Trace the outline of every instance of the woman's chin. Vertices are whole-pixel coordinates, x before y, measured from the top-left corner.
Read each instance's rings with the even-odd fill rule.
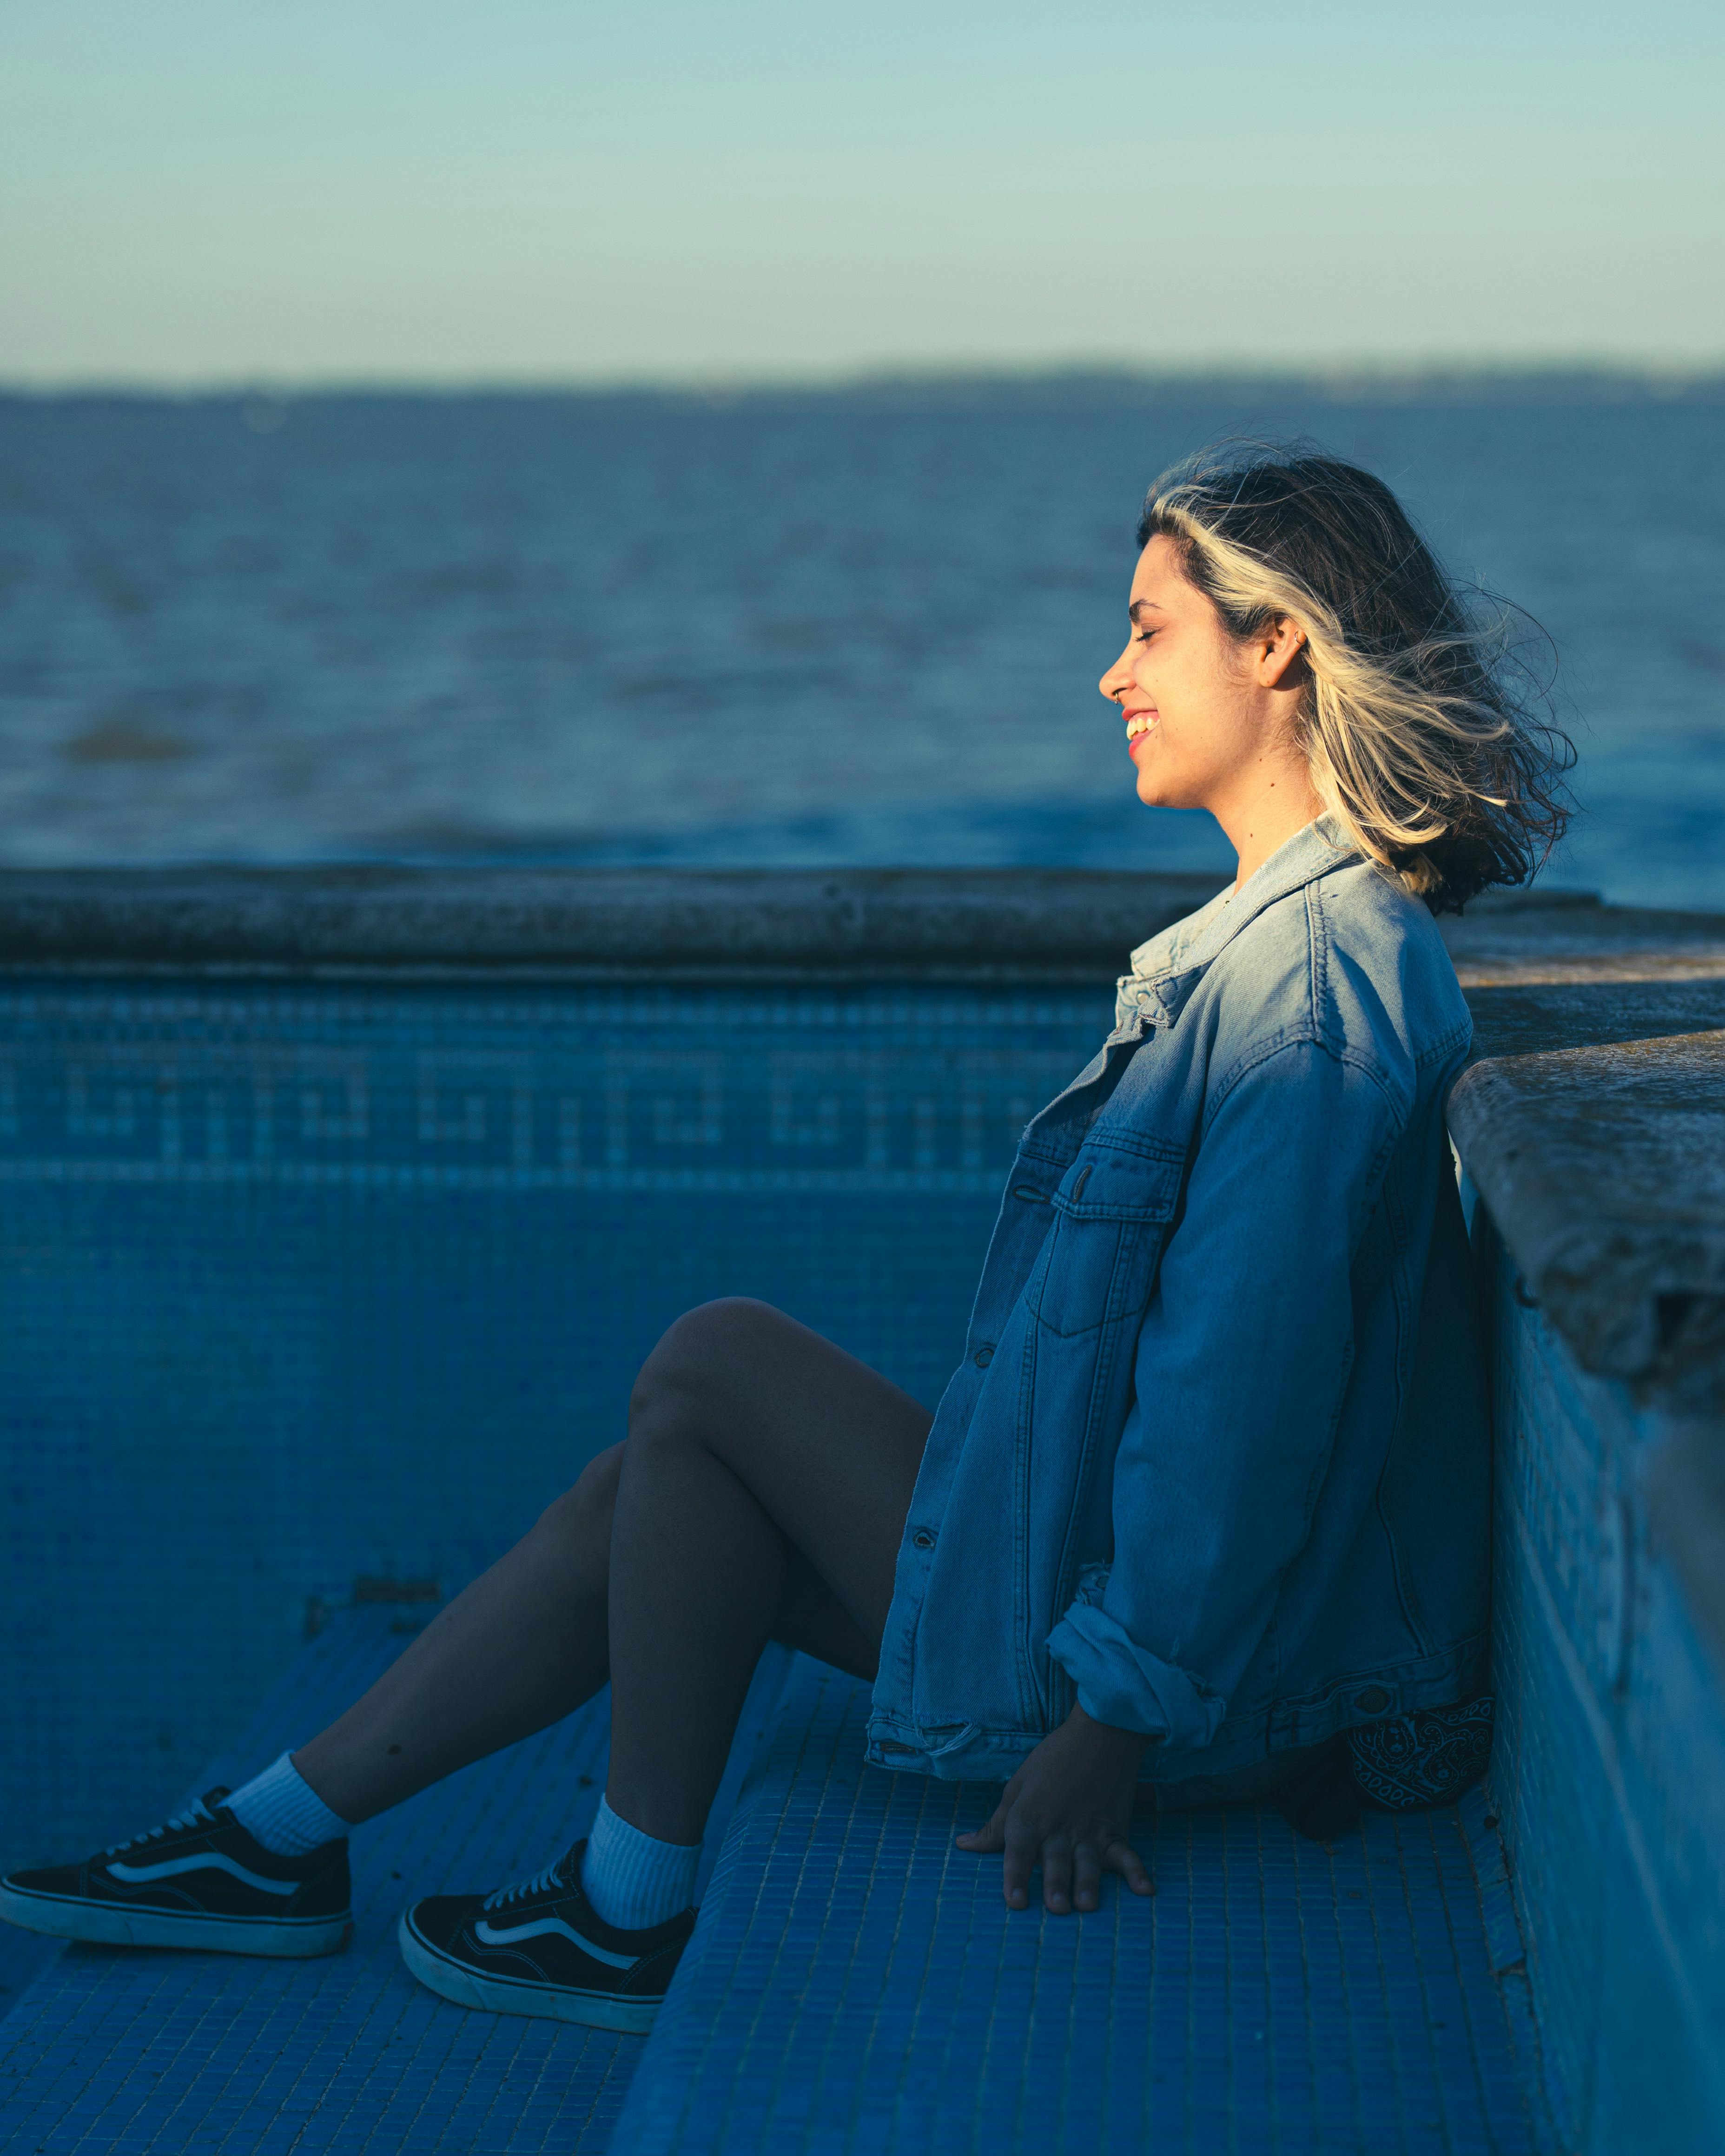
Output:
[[[1183,780],[1176,761],[1147,743],[1134,759],[1136,768],[1136,792],[1140,803],[1147,807],[1187,808],[1204,806],[1201,775],[1188,772]]]

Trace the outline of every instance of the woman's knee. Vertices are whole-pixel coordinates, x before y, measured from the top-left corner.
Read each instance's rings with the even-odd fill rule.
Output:
[[[576,1483],[553,1502],[542,1515],[541,1523],[569,1544],[572,1555],[578,1561],[608,1562],[611,1529],[625,1445],[619,1442],[597,1455],[584,1468]]]
[[[687,1430],[724,1396],[731,1374],[740,1367],[757,1363],[774,1332],[789,1322],[772,1306],[751,1298],[729,1296],[700,1306],[683,1314],[665,1331],[641,1367],[632,1389],[629,1404],[630,1439],[673,1435]]]

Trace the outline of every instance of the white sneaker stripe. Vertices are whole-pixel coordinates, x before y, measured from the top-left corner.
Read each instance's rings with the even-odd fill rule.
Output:
[[[222,1852],[210,1852],[161,1861],[153,1865],[137,1866],[110,1860],[105,1867],[110,1876],[125,1883],[146,1883],[172,1876],[211,1869],[222,1870],[252,1888],[285,1898],[293,1896],[300,1882],[274,1880],[253,1872]]]
[[[633,1969],[641,1958],[613,1953],[587,1939],[563,1920],[549,1917],[511,1928],[496,1928],[482,1918],[475,1926],[475,1935],[480,1943],[488,1946],[512,1944],[543,1935],[559,1933],[571,1940],[582,1952],[600,1963],[623,1971]]]

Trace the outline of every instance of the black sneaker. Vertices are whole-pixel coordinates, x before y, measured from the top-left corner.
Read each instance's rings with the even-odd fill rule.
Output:
[[[0,1879],[0,1918],[33,1933],[93,1943],[210,1949],[259,1956],[305,1958],[334,1953],[344,1947],[352,1931],[347,1840],[338,1839],[300,1857],[281,1857],[264,1849],[221,1804],[229,1791],[217,1787],[171,1820],[80,1864],[18,1871]]]
[[[595,1912],[578,1883],[585,1840],[535,1877],[488,1896],[434,1897],[410,1905],[400,1919],[399,1940],[403,1959],[414,1977],[442,1996],[469,2008],[545,2017],[631,2034],[649,2029],[695,1923],[692,1908],[646,1930],[622,1930],[607,1924]]]

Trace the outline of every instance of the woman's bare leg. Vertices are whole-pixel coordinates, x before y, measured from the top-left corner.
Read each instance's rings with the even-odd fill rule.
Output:
[[[930,1419],[927,1410],[860,1363],[766,1305],[730,1300],[691,1312],[670,1329],[642,1370],[631,1404],[629,1444],[603,1453],[516,1547],[447,1607],[354,1707],[294,1755],[305,1781],[341,1816],[357,1825],[456,1770],[566,1716],[605,1684],[619,1611],[626,1652],[614,1692],[610,1801],[623,1817],[664,1840],[698,1840],[760,1646],[773,1636],[861,1676],[871,1674],[891,1593],[896,1552]]]
[[[295,1754],[295,1765],[319,1797],[343,1819],[357,1825],[463,1767],[556,1722],[597,1693],[608,1679],[607,1589],[611,1517],[623,1446],[599,1455],[518,1543],[440,1612],[368,1691],[340,1717]]]
[[[635,1389],[612,1531],[609,1611],[613,1699],[608,1802],[623,1820],[656,1839],[688,1845],[701,1839],[747,1686],[762,1645],[776,1635],[860,1675],[872,1675],[891,1596],[896,1556],[931,1419],[927,1411],[877,1373],[768,1306],[734,1299],[704,1306],[673,1326],[644,1367]]]

